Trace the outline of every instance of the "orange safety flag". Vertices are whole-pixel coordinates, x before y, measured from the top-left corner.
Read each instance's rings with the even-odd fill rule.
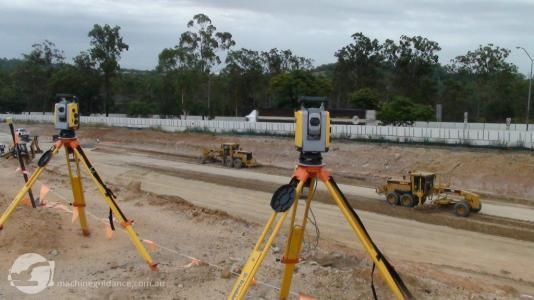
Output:
[[[191,258],[191,262],[181,267],[184,268],[189,268],[195,265],[196,266],[200,265],[201,263],[201,261],[195,258]]]
[[[113,231],[109,223],[107,225],[106,223],[105,230],[105,234],[107,239],[110,240],[111,240],[113,235]]]
[[[253,277],[251,283],[251,285],[256,286],[257,285],[257,281],[256,281],[255,277]]]
[[[74,223],[74,221],[78,218],[79,214],[78,207],[74,207],[72,211],[72,217],[71,222]]]
[[[316,300],[316,298],[314,297],[302,294],[299,294],[299,300]]]
[[[41,188],[39,193],[39,197],[40,205],[44,205],[47,203],[44,200],[46,196],[50,190],[51,189],[47,186],[43,184],[42,183]]]
[[[60,209],[66,212],[69,212],[70,214],[71,211],[68,207],[62,204],[58,204],[54,206],[55,208]]]
[[[29,170],[25,169],[27,170],[22,171],[20,167],[17,167],[15,171],[17,174],[17,172],[21,172],[23,174],[29,175]]]
[[[155,242],[151,241],[152,240],[143,239],[142,241],[146,244],[147,244],[150,251],[154,252],[156,250],[156,246]]]
[[[32,206],[29,197],[26,197],[22,199],[20,203],[26,206],[30,207]]]

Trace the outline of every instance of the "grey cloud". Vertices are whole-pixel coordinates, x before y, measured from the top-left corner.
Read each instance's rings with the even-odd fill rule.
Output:
[[[534,28],[529,21],[534,10],[534,1],[476,0],[436,0],[432,1],[416,0],[385,0],[365,1],[343,0],[334,1],[318,0],[274,0],[268,1],[222,0],[117,0],[70,1],[62,0],[28,0],[12,1],[0,0],[0,34],[3,46],[0,50],[0,56],[17,57],[29,51],[32,43],[49,38],[70,57],[89,47],[87,33],[96,22],[120,25],[126,42],[130,45],[130,50],[123,55],[122,66],[153,69],[157,61],[157,55],[163,48],[175,45],[180,33],[186,30],[186,23],[195,13],[206,13],[220,30],[232,32],[238,46],[258,50],[267,50],[271,48],[289,48],[299,55],[310,57],[318,64],[334,62],[334,52],[351,42],[351,33],[360,32],[383,41],[387,38],[396,40],[402,35],[421,35],[438,42],[442,48],[440,55],[442,64],[453,58],[490,41],[499,46],[514,50],[516,45],[522,45],[534,53]],[[523,53],[513,51],[510,58],[524,72],[529,66]]]

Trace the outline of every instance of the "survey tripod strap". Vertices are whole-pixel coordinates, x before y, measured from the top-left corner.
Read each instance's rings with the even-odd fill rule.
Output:
[[[86,165],[88,170],[97,183],[102,187],[105,192],[105,194],[117,209],[118,213],[121,215],[122,219],[127,220],[126,216],[124,214],[117,205],[115,201],[116,197],[112,191],[112,190],[108,188],[100,177],[96,170],[88,159],[80,145],[77,145],[76,149],[80,155]],[[115,230],[113,219],[113,211],[110,206],[108,219],[109,219],[111,230]]]
[[[337,185],[333,178],[329,176],[325,184],[336,202],[355,232],[373,261],[394,294],[399,299],[414,299],[414,297],[408,289],[400,276],[380,250],[374,243],[360,218],[350,204]]]

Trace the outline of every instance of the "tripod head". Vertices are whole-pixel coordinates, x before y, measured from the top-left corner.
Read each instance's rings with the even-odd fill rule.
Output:
[[[330,116],[328,111],[325,111],[325,104],[329,100],[325,97],[315,97],[303,96],[299,98],[300,110],[295,112],[295,146],[297,151],[300,151],[299,162],[303,165],[322,165],[322,160],[321,153],[329,151],[330,143]]]

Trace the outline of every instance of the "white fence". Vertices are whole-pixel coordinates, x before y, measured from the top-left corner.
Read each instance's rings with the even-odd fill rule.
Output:
[[[332,125],[332,137],[337,138],[383,140],[385,141],[437,143],[505,147],[514,147],[534,149],[534,135],[532,131],[519,130],[515,128],[503,129],[492,129],[496,128],[507,128],[497,124],[487,126],[471,128],[466,126],[462,128],[436,127],[429,123],[418,123],[412,127],[378,126],[346,125]],[[189,120],[144,118],[108,117],[87,117],[81,116],[81,124],[88,124],[134,128],[148,128],[153,127],[172,132],[190,130],[200,130],[214,132],[233,132],[248,133],[246,132],[291,135],[294,131],[294,123],[278,123],[260,122],[252,123],[240,121],[224,120]],[[0,119],[3,120],[7,117],[12,117],[14,121],[53,123],[53,116],[48,114],[30,114],[14,115],[0,114]]]

